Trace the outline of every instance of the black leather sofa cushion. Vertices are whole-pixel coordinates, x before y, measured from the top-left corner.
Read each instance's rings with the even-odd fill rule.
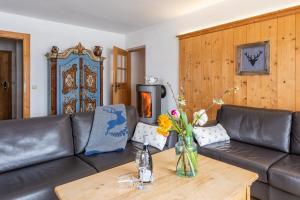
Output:
[[[126,146],[126,149],[129,151],[134,152],[132,153],[136,154],[136,152],[143,149],[143,144],[138,142],[130,141],[129,140]],[[160,150],[156,148],[149,145],[148,148],[151,154],[156,154],[154,153],[162,152]],[[163,150],[165,150],[169,147],[165,146]]]
[[[300,112],[297,112],[293,113],[292,127],[291,140],[291,153],[298,154],[300,155]]]
[[[75,150],[75,154],[79,154],[83,152],[86,145],[87,145],[90,133],[92,126],[94,114],[94,112],[91,112],[87,113],[75,113],[77,114],[71,116],[72,121],[73,133]],[[128,140],[131,139],[134,133],[136,125],[138,121],[138,117],[137,112],[135,108],[131,106],[126,106],[126,112],[128,131]]]
[[[256,172],[259,176],[259,181],[266,183],[268,183],[268,176],[267,171],[271,165],[286,155],[286,154],[281,152],[248,144],[232,140],[231,141],[221,142],[216,143],[204,146],[198,148],[199,153],[216,159],[224,162],[238,166],[251,171]]]
[[[0,200],[10,200],[14,199],[23,200],[53,200],[57,199],[57,198],[54,192],[54,187],[86,176],[91,175],[96,173],[96,170],[80,159],[74,156],[64,158],[36,165],[31,166],[13,171],[0,174]]]
[[[135,160],[135,154],[132,152],[125,149],[126,150],[124,150],[120,152],[112,152],[99,154],[91,156],[86,156],[83,154],[79,154],[78,157],[93,167],[99,172],[106,170],[131,162]]]
[[[288,155],[273,165],[269,170],[269,184],[274,187],[278,188],[289,193],[291,193],[300,197],[300,156],[296,155]]]
[[[81,113],[77,113],[71,116],[72,126],[73,130],[73,134],[74,146],[75,154],[78,154],[84,151],[84,149],[88,142],[92,125],[94,114],[93,112],[83,112]]]
[[[291,129],[292,113],[288,111],[265,109],[253,108],[237,106],[227,105],[223,105],[218,116],[218,120],[227,131],[231,139],[240,141],[256,145],[266,147],[285,152],[289,152],[290,144],[290,135]]]
[[[269,200],[300,200],[300,197],[283,191],[278,189],[271,186],[270,185],[269,194]]]
[[[80,154],[78,155],[81,159],[89,164],[95,168],[99,172],[115,167],[125,164],[129,162],[135,161],[136,153],[143,148],[143,144],[137,142],[129,141],[128,140],[125,150],[120,152],[111,152],[90,156],[85,156],[84,154]],[[156,148],[149,146],[149,150],[151,154],[154,154],[160,152],[160,150]],[[167,146],[164,148],[167,149]]]
[[[0,173],[34,164],[69,156],[74,154],[72,136],[72,130],[69,116],[62,116],[56,117],[48,117],[34,118],[23,120],[9,120],[0,122]]]
[[[251,189],[251,196],[256,198],[260,200],[269,200],[269,185],[265,183],[258,181],[256,181],[252,184]]]

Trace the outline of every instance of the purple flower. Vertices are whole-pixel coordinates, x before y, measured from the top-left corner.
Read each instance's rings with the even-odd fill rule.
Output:
[[[171,111],[171,116],[172,116],[177,119],[180,117],[180,112],[178,110],[174,109],[172,110]]]

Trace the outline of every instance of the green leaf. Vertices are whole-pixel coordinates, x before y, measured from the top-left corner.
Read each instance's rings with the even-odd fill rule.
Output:
[[[187,124],[188,124],[188,120],[187,116],[185,112],[181,111],[180,115],[181,115],[182,122],[185,128],[186,128]]]
[[[192,136],[193,126],[190,124],[188,124],[186,128],[187,134],[188,136]]]
[[[182,131],[178,123],[178,122],[173,116],[168,113],[169,118],[172,122],[174,130],[175,130],[179,133],[183,132]]]

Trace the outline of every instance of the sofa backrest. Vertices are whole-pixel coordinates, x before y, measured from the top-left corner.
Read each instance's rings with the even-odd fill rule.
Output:
[[[300,112],[297,112],[293,113],[292,127],[291,138],[291,153],[298,154],[300,155]]]
[[[19,168],[63,157],[69,156],[74,154],[72,136],[72,130],[69,116],[54,116],[52,117],[43,117],[20,120],[6,120],[0,122],[0,173]]]
[[[73,130],[74,144],[75,150],[75,154],[78,154],[83,152],[88,142],[93,121],[94,113],[95,112],[91,112],[87,113],[77,113],[75,114],[71,117]],[[129,141],[132,137],[134,133],[136,125],[138,122],[138,117],[136,109],[132,106],[126,106],[126,112],[128,131],[128,139]]]
[[[231,139],[247,143],[270,148],[278,150],[285,152],[289,152],[290,142],[290,137],[292,118],[292,113],[288,111],[267,109],[245,107],[239,106],[227,105],[223,105],[219,111],[217,119],[227,131]]]

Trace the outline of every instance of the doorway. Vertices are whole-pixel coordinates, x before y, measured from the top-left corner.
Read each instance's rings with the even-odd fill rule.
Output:
[[[145,46],[138,47],[125,50],[114,46],[113,51],[113,73],[112,96],[112,104],[120,104],[131,105],[137,107],[136,96],[136,84],[145,84],[145,55],[146,51]]]
[[[22,118],[23,114],[23,95],[22,86],[23,80],[22,76],[23,72],[22,68],[23,64],[23,58],[22,54],[23,50],[22,41],[14,39],[0,38],[0,120],[14,119],[18,119]]]
[[[11,76],[12,56],[12,52],[10,51],[1,51],[0,49],[0,120],[7,119],[11,119],[12,117],[12,100],[11,96],[12,90],[10,86],[9,88],[9,83],[11,83]]]
[[[11,119],[30,118],[30,34],[13,32],[5,31],[0,30],[0,120],[7,119]]]
[[[139,84],[144,84],[145,82],[145,77],[146,73],[145,69],[146,61],[146,50],[145,46],[140,46],[142,47],[138,47],[127,50],[129,51],[131,71],[131,105],[135,107],[137,107],[137,100],[136,85]]]

